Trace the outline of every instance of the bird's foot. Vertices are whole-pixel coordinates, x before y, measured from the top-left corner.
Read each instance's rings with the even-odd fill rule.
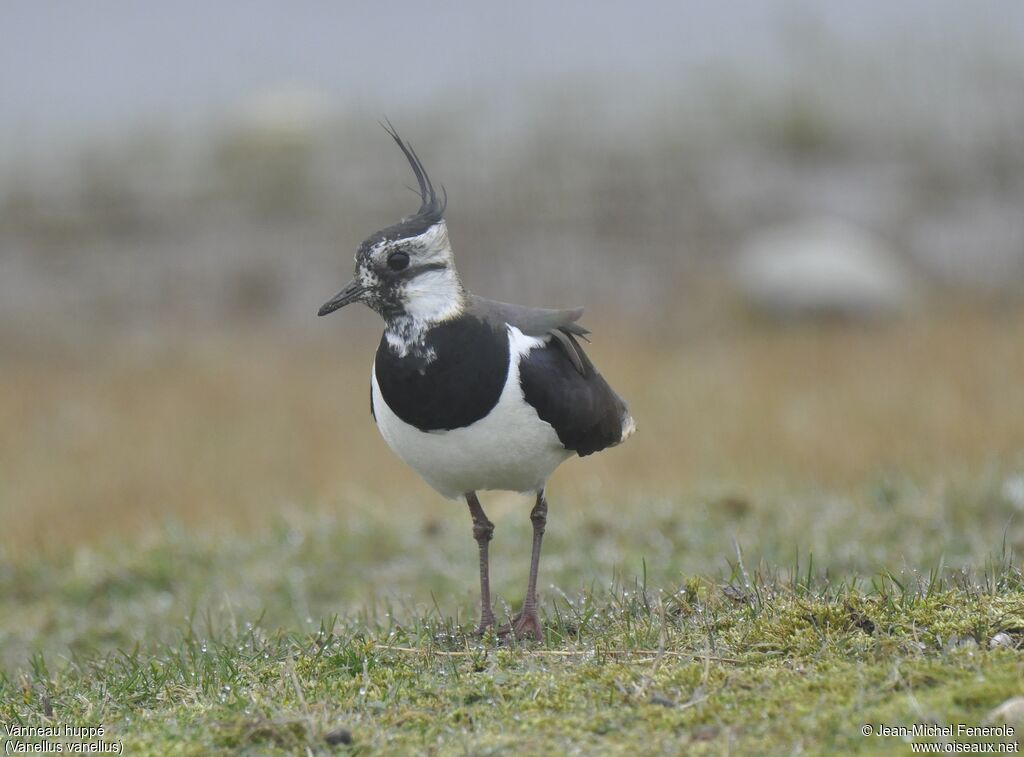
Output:
[[[481,620],[474,633],[475,636],[482,637],[488,633],[488,632],[493,630],[496,624],[493,613],[482,616]]]
[[[539,616],[537,609],[524,607],[522,611],[512,618],[511,624],[506,624],[497,630],[497,635],[501,637],[511,636],[518,640],[532,639],[539,642],[544,642],[544,636]]]

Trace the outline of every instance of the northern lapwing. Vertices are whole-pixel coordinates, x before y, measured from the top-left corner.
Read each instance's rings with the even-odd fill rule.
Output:
[[[561,310],[531,308],[487,300],[467,292],[457,273],[444,217],[448,193],[438,194],[415,151],[388,122],[384,127],[409,161],[422,203],[415,214],[370,236],[358,247],[354,279],[318,310],[321,317],[354,302],[363,302],[382,316],[386,324],[371,371],[371,414],[389,447],[442,496],[467,500],[479,551],[481,595],[480,634],[496,624],[489,593],[488,548],[494,529],[476,495],[480,490],[509,490],[537,496],[531,514],[533,541],[527,592],[521,612],[497,633],[543,639],[537,608],[536,586],[541,545],[547,519],[546,482],[556,467],[573,455],[586,456],[625,441],[636,429],[627,407],[595,368],[577,341],[590,333],[578,323],[583,308]]]

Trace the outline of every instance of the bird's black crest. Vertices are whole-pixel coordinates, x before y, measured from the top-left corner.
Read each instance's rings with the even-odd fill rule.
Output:
[[[435,223],[442,218],[447,202],[447,195],[442,185],[442,197],[439,199],[428,174],[417,154],[410,144],[402,139],[395,128],[388,119],[382,125],[403,152],[411,167],[417,180],[421,202],[421,206],[414,217],[423,216],[429,218]]]
[[[417,182],[421,205],[415,214],[402,219],[399,223],[379,231],[364,242],[364,247],[369,247],[382,239],[392,240],[408,237],[417,236],[442,220],[447,204],[447,194],[442,184],[439,197],[426,170],[411,144],[402,139],[389,120],[385,120],[381,125],[398,145],[409,162]]]

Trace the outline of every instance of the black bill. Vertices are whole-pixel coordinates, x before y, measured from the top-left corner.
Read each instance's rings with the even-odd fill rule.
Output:
[[[360,300],[365,290],[357,280],[353,280],[332,298],[321,306],[318,312],[318,316],[323,316],[333,312],[349,304]]]

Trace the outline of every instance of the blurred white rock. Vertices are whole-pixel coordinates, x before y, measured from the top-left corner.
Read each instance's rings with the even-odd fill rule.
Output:
[[[1005,723],[1020,728],[1024,723],[1024,697],[1018,696],[1006,700],[987,714],[982,723],[988,725],[997,725],[1001,723]]]
[[[1018,511],[1024,511],[1024,473],[1018,473],[1007,477],[1003,483],[1001,491],[1002,496],[1006,500]]]
[[[991,649],[1006,648],[1013,648],[1015,645],[1013,638],[1008,634],[1004,632],[998,632],[989,640],[989,646]]]
[[[735,262],[734,275],[737,288],[750,306],[767,316],[780,318],[829,317],[863,319],[900,313],[910,305],[913,295],[912,276],[884,243],[866,231],[841,220],[821,218],[769,229],[753,235],[743,246]]]
[[[332,115],[332,104],[328,95],[316,89],[299,85],[279,85],[256,92],[240,102],[228,116],[228,131],[241,138],[269,143],[303,142],[312,139],[326,127]]]

